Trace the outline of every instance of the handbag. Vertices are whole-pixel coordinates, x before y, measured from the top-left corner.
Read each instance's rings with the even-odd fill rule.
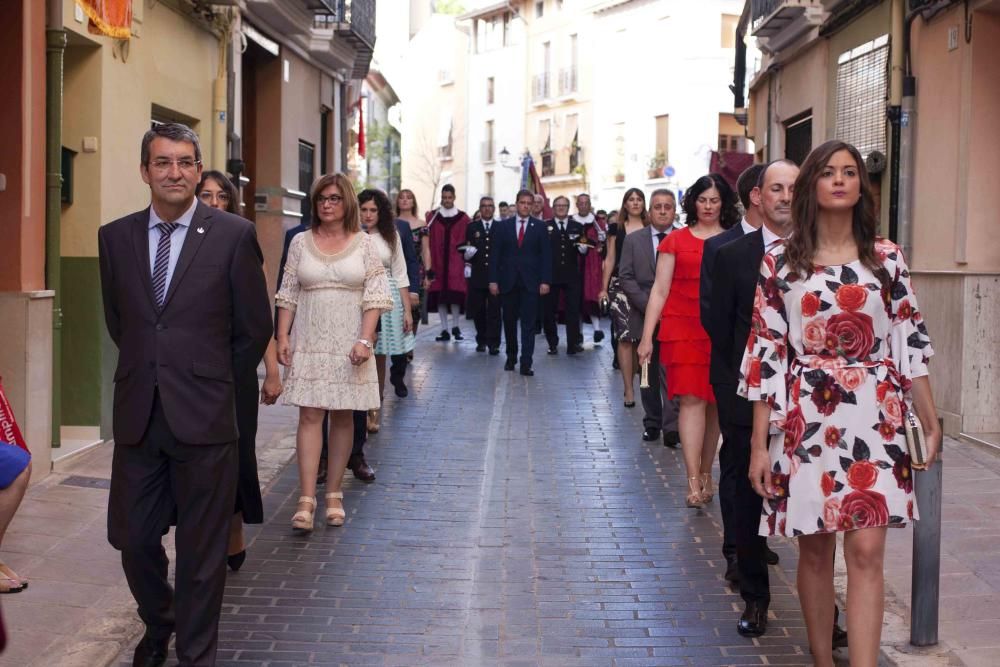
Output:
[[[912,410],[907,409],[904,415],[904,427],[907,447],[911,460],[911,467],[918,469],[922,469],[926,468],[927,462],[927,446],[924,431],[920,420]]]

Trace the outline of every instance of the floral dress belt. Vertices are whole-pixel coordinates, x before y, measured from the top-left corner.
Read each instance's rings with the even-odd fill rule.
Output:
[[[890,388],[900,401],[900,407],[905,408],[906,400],[912,385],[910,379],[899,372],[892,358],[886,357],[879,359],[851,359],[836,355],[814,354],[795,355],[791,361],[789,375],[794,378],[804,376],[815,391],[839,391],[839,400],[847,399],[857,389],[864,384],[869,375],[869,369],[876,369],[875,376],[877,383],[876,395],[879,403],[883,403]],[[789,392],[791,401],[795,404],[799,403],[798,392]],[[823,374],[818,376],[813,373]]]

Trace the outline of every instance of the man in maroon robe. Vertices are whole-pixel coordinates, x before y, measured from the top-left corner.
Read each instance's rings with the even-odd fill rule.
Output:
[[[442,332],[436,337],[436,341],[447,341],[453,338],[457,341],[463,340],[459,325],[460,316],[464,309],[467,291],[464,258],[458,247],[464,243],[470,219],[466,213],[455,207],[455,189],[450,183],[442,186],[440,207],[425,214],[428,223],[431,264],[425,272],[430,283],[428,287],[428,310],[437,309],[441,320]],[[452,325],[450,335],[448,329],[448,319],[450,315]]]

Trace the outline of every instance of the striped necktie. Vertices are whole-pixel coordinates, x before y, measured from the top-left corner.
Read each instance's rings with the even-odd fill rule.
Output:
[[[156,250],[152,279],[155,300],[157,305],[162,307],[165,296],[171,245],[170,239],[172,234],[179,225],[175,223],[158,223],[155,228],[161,233]]]

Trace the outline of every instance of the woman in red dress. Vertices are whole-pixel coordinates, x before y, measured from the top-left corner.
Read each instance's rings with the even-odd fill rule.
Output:
[[[683,203],[688,226],[667,236],[660,245],[655,278],[645,315],[642,337],[638,350],[640,363],[648,362],[652,354],[652,337],[659,323],[660,361],[665,368],[668,400],[680,395],[679,429],[688,480],[687,506],[700,507],[714,496],[711,472],[720,432],[714,394],[709,383],[710,341],[701,324],[699,312],[700,271],[704,242],[740,221],[734,192],[720,175],[710,174],[698,179],[686,192]]]

